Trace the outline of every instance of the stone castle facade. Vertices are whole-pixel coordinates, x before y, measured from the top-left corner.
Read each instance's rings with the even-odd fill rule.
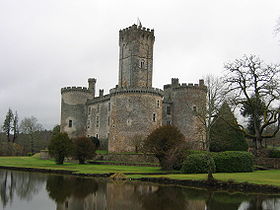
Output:
[[[68,133],[70,137],[83,136],[94,136],[99,138],[103,147],[107,147],[110,152],[134,151],[133,139],[141,137],[145,137],[152,131],[162,125],[173,125],[179,128],[189,142],[196,148],[201,147],[202,137],[201,126],[194,113],[198,109],[205,105],[207,89],[203,80],[199,80],[199,84],[188,84],[184,83],[180,84],[178,79],[172,79],[170,84],[164,85],[164,90],[152,88],[153,64],[153,45],[155,40],[154,31],[135,24],[127,28],[119,31],[119,78],[118,85],[114,88],[110,90],[109,94],[104,95],[104,90],[99,90],[99,94],[97,97],[95,91],[96,79],[92,78],[88,79],[88,87],[67,87],[61,89],[61,131]]]

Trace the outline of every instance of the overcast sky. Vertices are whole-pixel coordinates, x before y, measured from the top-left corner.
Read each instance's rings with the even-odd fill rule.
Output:
[[[169,83],[172,77],[180,78],[180,82],[194,83],[207,74],[222,75],[224,63],[240,57],[244,54],[255,54],[261,57],[267,63],[280,63],[280,46],[279,37],[274,36],[274,29],[280,14],[280,0],[274,0],[168,0],[145,0],[139,1],[123,0],[0,0],[0,123],[2,124],[9,107],[14,111],[17,110],[20,118],[34,116],[48,129],[59,123],[60,119],[60,88],[67,86],[87,86],[87,78],[92,77],[97,78],[97,89],[104,88],[106,93],[118,83],[118,31],[135,23],[139,17],[144,27],[154,28],[155,32],[153,86],[160,88],[165,84]]]

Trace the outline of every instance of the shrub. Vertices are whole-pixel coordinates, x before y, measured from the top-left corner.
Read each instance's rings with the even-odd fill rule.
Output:
[[[90,139],[93,143],[94,144],[95,144],[96,149],[99,149],[100,145],[100,140],[96,137],[89,137]]]
[[[26,150],[25,152],[24,147],[16,143],[8,142],[0,142],[0,156],[21,156],[26,154]]]
[[[181,170],[184,173],[207,173],[209,169],[213,172],[215,172],[215,164],[214,160],[210,154],[204,153],[196,153],[198,154],[194,154],[188,155],[183,163]]]
[[[74,147],[74,158],[79,160],[80,165],[81,164],[84,164],[87,159],[90,159],[94,157],[95,156],[96,146],[90,138],[84,137],[78,137],[73,139]]]
[[[271,150],[269,153],[269,157],[272,158],[280,158],[280,150]]]
[[[172,164],[168,159],[174,154],[175,148],[177,148],[181,147],[181,145],[185,143],[183,134],[179,131],[176,127],[168,125],[169,126],[162,126],[154,130],[144,141],[144,151],[154,153],[155,155],[158,159],[162,168],[165,169],[172,169]]]
[[[71,155],[73,147],[73,144],[66,133],[58,133],[52,137],[48,148],[50,155],[51,155],[55,158],[55,162],[58,164],[63,164],[65,157],[67,157]]]
[[[249,172],[253,171],[253,156],[252,154],[248,152],[234,151],[225,151],[227,152],[211,153],[216,165],[216,171],[219,172]]]

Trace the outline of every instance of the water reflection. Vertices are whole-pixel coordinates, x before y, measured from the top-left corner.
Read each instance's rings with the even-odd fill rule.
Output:
[[[186,209],[191,210],[225,210],[276,210],[280,209],[280,196],[254,195],[239,193],[213,192],[214,191],[168,186],[162,186],[150,184],[131,182],[115,182],[104,179],[80,178],[69,176],[47,175],[43,174],[12,171],[0,170],[0,182],[1,204],[4,209],[18,209],[32,209],[36,209],[35,204],[39,200],[41,204],[40,209],[53,209],[55,204],[57,210],[97,210],[113,209],[154,210],[156,209],[167,210],[171,209],[182,210]],[[22,203],[29,203],[25,208]]]
[[[32,200],[33,196],[41,190],[42,190],[43,186],[43,185],[46,181],[46,176],[44,175],[29,173],[10,171],[0,170],[0,196],[3,209],[7,206],[8,203],[12,204],[14,199],[14,197],[18,197],[19,199],[28,201]]]

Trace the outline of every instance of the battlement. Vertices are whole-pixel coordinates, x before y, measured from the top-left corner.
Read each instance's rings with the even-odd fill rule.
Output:
[[[205,91],[207,90],[207,88],[204,84],[204,80],[200,79],[198,84],[188,83],[189,84],[185,83],[180,84],[178,78],[172,78],[171,83],[171,84],[164,85],[164,90],[171,89],[182,89],[186,88],[195,89],[199,89]]]
[[[130,41],[131,40],[135,39],[136,36],[139,36],[143,38],[150,39],[151,39],[153,42],[155,38],[154,33],[154,29],[151,29],[140,26],[138,26],[135,24],[133,24],[133,25],[119,31],[119,36],[120,42],[124,40]]]
[[[73,87],[67,87],[61,88],[61,93],[76,91],[82,92],[89,93],[89,91],[87,87],[71,86]]]
[[[161,89],[148,87],[149,88],[115,88],[110,90],[110,94],[113,95],[119,94],[132,93],[149,93],[151,94],[163,96],[163,91]]]
[[[110,99],[110,94],[106,94],[108,95],[105,95],[93,98],[93,99],[88,100],[87,105],[93,105],[91,104],[101,103],[107,101],[111,100]]]

